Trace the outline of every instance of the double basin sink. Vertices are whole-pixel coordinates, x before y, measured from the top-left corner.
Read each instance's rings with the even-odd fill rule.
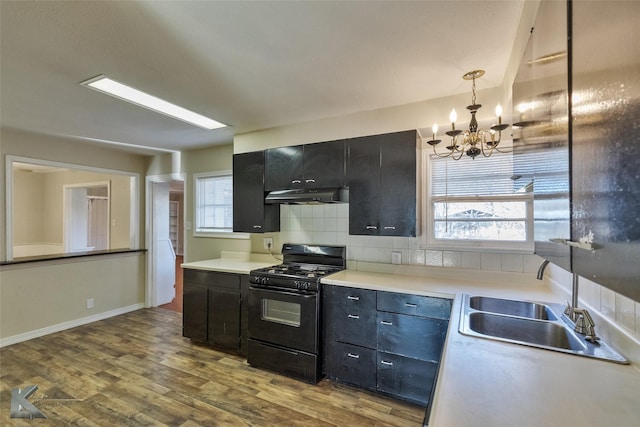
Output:
[[[460,327],[460,333],[467,335],[523,345],[610,361],[623,364],[629,364],[628,360],[602,341],[594,342],[586,340],[584,336],[575,332],[573,323],[563,313],[564,307],[558,304],[502,299],[483,296],[473,296],[464,294],[463,298]]]

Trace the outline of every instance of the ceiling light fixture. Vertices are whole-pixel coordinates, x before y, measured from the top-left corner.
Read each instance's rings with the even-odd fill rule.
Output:
[[[493,125],[489,131],[478,129],[478,124],[476,118],[476,112],[483,106],[476,103],[476,85],[475,80],[485,74],[485,70],[474,70],[463,75],[463,80],[472,80],[472,96],[471,105],[465,107],[471,112],[471,119],[468,130],[464,131],[455,129],[455,123],[457,116],[455,109],[452,109],[449,117],[451,124],[451,129],[445,133],[451,138],[451,144],[445,148],[449,151],[444,154],[438,153],[435,147],[442,141],[437,138],[438,125],[434,124],[432,129],[433,135],[432,139],[426,142],[433,147],[434,153],[439,157],[451,157],[455,160],[460,160],[464,153],[473,159],[477,156],[481,154],[485,157],[491,156],[494,151],[503,152],[498,148],[501,138],[501,132],[510,126],[507,124],[502,124],[502,107],[498,104],[495,111],[498,120],[498,124]]]
[[[205,129],[212,130],[228,126],[214,120],[141,91],[113,80],[103,75],[90,79],[79,84],[131,103],[166,115],[200,127]]]

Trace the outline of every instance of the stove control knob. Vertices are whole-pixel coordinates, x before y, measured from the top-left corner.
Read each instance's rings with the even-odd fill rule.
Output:
[[[301,281],[295,281],[296,288],[302,290],[308,290],[310,286],[310,284],[309,282]]]

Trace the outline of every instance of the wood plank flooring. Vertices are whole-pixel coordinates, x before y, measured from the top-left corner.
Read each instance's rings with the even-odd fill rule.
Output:
[[[0,425],[33,426],[346,426],[421,426],[425,412],[424,408],[324,380],[316,386],[250,367],[242,357],[220,352],[203,345],[197,345],[181,336],[181,314],[160,308],[144,309],[0,349]],[[34,384],[40,388],[28,399],[49,418],[33,420],[10,418],[11,389]]]

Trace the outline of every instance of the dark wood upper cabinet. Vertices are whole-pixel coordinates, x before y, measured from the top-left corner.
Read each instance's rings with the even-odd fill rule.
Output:
[[[628,41],[640,39],[640,27],[636,24],[640,13],[640,2],[593,2],[572,1],[565,2],[541,2],[527,54],[514,81],[513,95],[515,104],[524,101],[535,107],[532,111],[514,120],[522,125],[514,134],[516,169],[531,165],[534,193],[534,220],[536,253],[562,267],[636,301],[640,301],[640,181],[640,145],[633,130],[640,128],[640,44]],[[590,243],[592,248],[573,247],[561,244],[563,240]]]
[[[258,233],[280,231],[280,205],[265,205],[264,200],[265,196],[264,189],[265,164],[264,151],[239,154],[233,155],[233,232],[241,232]]]
[[[580,275],[635,300],[640,301],[640,146],[637,133],[640,128],[640,28],[640,2],[591,2],[573,1],[571,5],[571,78],[572,92],[571,121],[572,209],[571,226],[572,240],[593,240],[594,250],[573,249],[573,270]]]
[[[271,191],[310,188],[326,188],[343,187],[345,183],[345,148],[344,141],[335,141],[270,149],[266,150],[266,168],[265,191]]]
[[[353,235],[416,236],[416,193],[417,131],[405,131],[395,133],[356,138],[348,141],[347,181],[349,186],[349,233]]]

